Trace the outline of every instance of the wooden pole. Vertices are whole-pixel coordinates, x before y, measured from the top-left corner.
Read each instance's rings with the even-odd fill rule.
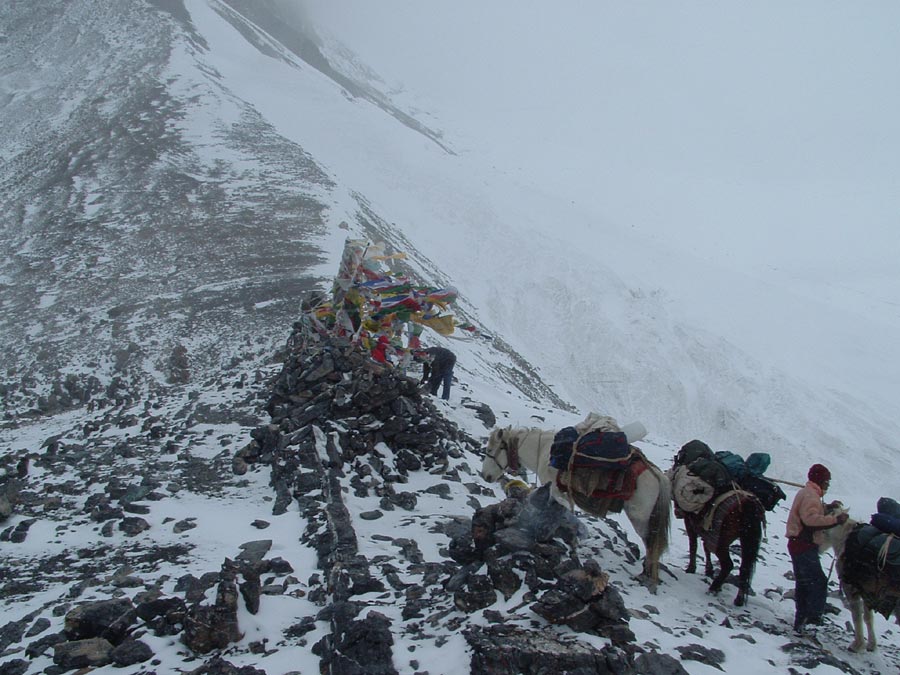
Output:
[[[788,485],[796,487],[801,488],[805,487],[805,484],[798,483],[790,481],[779,479],[772,478],[766,477],[770,480],[774,482]]]

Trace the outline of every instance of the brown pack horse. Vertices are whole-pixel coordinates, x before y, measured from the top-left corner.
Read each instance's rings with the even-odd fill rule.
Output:
[[[859,523],[849,518],[844,524],[824,530],[824,541],[819,550],[834,549],[837,571],[845,604],[851,613],[854,630],[854,639],[848,648],[855,653],[863,650],[874,651],[878,648],[874,624],[874,612],[879,611],[888,616],[892,614],[900,625],[900,581],[886,569],[877,565],[874,569],[868,568],[864,571],[854,567],[854,560],[849,560],[845,550],[848,539]],[[839,502],[833,502],[827,510],[832,513],[847,512]],[[867,640],[864,640],[863,623],[866,628]]]
[[[655,589],[659,579],[659,559],[668,547],[671,509],[671,488],[667,475],[644,457],[647,467],[638,477],[635,491],[632,497],[624,502],[624,510],[631,523],[645,545],[645,556],[642,577],[647,579],[651,589]],[[517,472],[520,464],[536,474],[541,485],[551,481],[551,494],[560,503],[569,508],[570,502],[556,487],[557,470],[549,464],[551,446],[556,432],[537,428],[522,428],[509,427],[494,429],[489,437],[481,473],[483,478],[494,483],[507,471]],[[583,499],[576,499],[576,504],[591,513],[590,505]]]
[[[703,539],[705,554],[705,572],[707,577],[714,577],[709,587],[710,593],[718,593],[734,568],[729,546],[739,540],[741,548],[741,562],[739,572],[738,592],[733,604],[743,607],[750,591],[752,577],[758,557],[765,521],[765,508],[755,496],[747,492],[736,490],[725,494],[712,505],[711,517],[702,514],[684,513],[685,530],[689,538],[689,563],[685,571],[693,574],[696,570],[697,544],[698,538]],[[719,563],[719,574],[715,575],[710,552],[715,553]]]

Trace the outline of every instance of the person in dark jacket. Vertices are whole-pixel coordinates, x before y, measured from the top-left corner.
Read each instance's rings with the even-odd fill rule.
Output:
[[[427,382],[429,390],[432,395],[437,395],[439,386],[443,385],[442,399],[449,400],[449,395],[456,358],[455,354],[448,349],[440,347],[432,347],[425,350],[426,360],[423,369],[422,385]]]
[[[822,530],[844,523],[848,517],[846,513],[841,513],[836,516],[825,514],[823,497],[830,484],[831,472],[822,464],[814,464],[809,470],[807,484],[796,494],[788,517],[786,532],[795,580],[795,610],[794,633],[801,634],[806,624],[821,625],[827,594],[827,578],[822,569],[819,557],[819,546],[823,540]]]

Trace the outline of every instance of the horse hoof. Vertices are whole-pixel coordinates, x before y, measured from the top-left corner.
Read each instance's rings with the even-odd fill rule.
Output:
[[[746,598],[740,595],[734,600],[734,605],[740,607],[745,605],[746,603]]]
[[[868,652],[873,652],[877,650],[877,644],[873,643],[872,644],[868,644],[866,648]]]
[[[651,576],[644,572],[642,572],[633,578],[641,585],[647,587],[651,594],[655,595],[657,591],[658,581],[653,579]]]
[[[693,574],[696,572],[696,568],[694,567],[687,567],[684,571],[688,574]]]

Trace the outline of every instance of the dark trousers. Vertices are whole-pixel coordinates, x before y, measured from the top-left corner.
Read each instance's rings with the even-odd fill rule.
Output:
[[[442,399],[449,400],[449,395],[453,374],[453,367],[443,371],[432,371],[429,381],[429,390],[432,395],[437,395],[438,389],[443,384],[442,395]]]
[[[827,578],[821,567],[818,548],[811,549],[791,556],[795,581],[795,628],[800,628],[803,624],[818,621],[822,616],[826,604],[827,590]]]

